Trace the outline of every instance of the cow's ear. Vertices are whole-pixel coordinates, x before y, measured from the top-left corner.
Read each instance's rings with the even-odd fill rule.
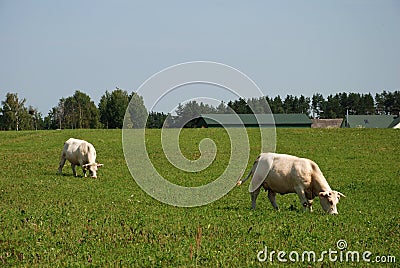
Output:
[[[83,167],[81,168],[87,169],[90,164],[85,164],[81,166]]]
[[[328,197],[329,196],[329,192],[320,192],[319,195],[321,197]]]
[[[342,197],[347,197],[345,195],[339,192],[337,192],[338,195]]]
[[[105,165],[98,163],[97,162],[97,167],[101,167]]]

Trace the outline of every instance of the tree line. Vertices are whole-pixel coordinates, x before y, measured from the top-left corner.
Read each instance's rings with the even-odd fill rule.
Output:
[[[343,118],[348,114],[365,114],[370,115],[375,114],[400,115],[400,91],[390,92],[384,91],[381,93],[377,93],[374,100],[371,94],[349,93],[344,92],[333,95],[332,94],[325,98],[319,93],[314,94],[311,98],[302,95],[299,97],[288,94],[283,100],[279,95],[273,98],[266,96],[258,98],[250,98],[246,100],[242,98],[226,103],[221,102],[219,106],[215,107],[191,101],[183,105],[179,105],[176,111],[176,116],[167,117],[167,126],[179,127],[183,126],[188,127],[194,127],[198,125],[198,121],[197,117],[202,114],[229,113],[248,114],[257,113],[255,114],[269,113],[278,114],[287,113],[291,114],[296,113],[306,114],[309,118],[328,119]]]
[[[45,117],[36,108],[25,106],[26,98],[20,99],[17,93],[7,93],[5,100],[1,102],[0,113],[0,130],[27,130],[50,129],[69,129],[92,128],[123,128],[124,118],[129,102],[133,103],[127,113],[127,123],[128,127],[139,127],[144,126],[147,113],[144,103],[143,98],[135,93],[128,94],[127,91],[118,88],[111,92],[106,91],[100,100],[98,107],[94,102],[89,95],[78,90],[71,96],[66,98],[62,97],[56,106],[51,109]]]
[[[62,97],[56,106],[51,109],[45,117],[33,106],[26,107],[26,98],[21,98],[15,93],[7,93],[4,101],[1,102],[0,113],[0,130],[23,130],[56,129],[103,128],[122,128],[125,114],[127,113],[127,126],[134,128],[146,126],[147,128],[176,127],[193,127],[197,125],[196,118],[201,114],[226,113],[237,113],[241,114],[252,113],[303,113],[312,118],[343,118],[347,114],[385,114],[400,115],[400,91],[376,93],[375,98],[370,94],[350,93],[343,92],[325,97],[318,92],[311,97],[287,95],[284,99],[279,95],[273,98],[268,96],[257,98],[231,100],[227,103],[222,102],[216,107],[201,102],[191,101],[184,104],[179,104],[174,115],[151,111],[149,113],[145,108],[143,98],[134,92],[130,94],[125,90],[117,88],[111,92],[106,91],[97,106],[87,94],[78,90],[71,96],[66,98]],[[270,111],[268,109],[266,103],[269,103]],[[127,111],[128,104],[132,103]]]

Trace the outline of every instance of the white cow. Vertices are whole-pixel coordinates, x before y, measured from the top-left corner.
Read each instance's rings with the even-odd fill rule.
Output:
[[[261,153],[254,163],[252,168],[246,178],[237,182],[237,185],[240,185],[253,175],[252,181],[249,190],[251,194],[252,208],[255,209],[257,196],[260,192],[261,186],[268,191],[268,197],[273,207],[278,210],[278,206],[276,203],[276,193],[284,194],[291,193],[297,193],[305,211],[308,207],[312,212],[312,201],[318,194],[323,210],[331,214],[338,214],[336,206],[341,196],[345,197],[342,193],[332,190],[326,180],[321,171],[316,163],[308,159],[285,154],[267,153]]]
[[[89,170],[89,175],[93,178],[97,178],[97,168],[103,166],[103,164],[96,163],[96,151],[93,145],[87,141],[71,138],[65,142],[61,155],[61,159],[58,171],[61,174],[63,167],[67,159],[71,164],[71,165],[74,176],[77,176],[76,170],[76,166],[81,166],[83,171],[84,177],[86,177],[86,170]]]

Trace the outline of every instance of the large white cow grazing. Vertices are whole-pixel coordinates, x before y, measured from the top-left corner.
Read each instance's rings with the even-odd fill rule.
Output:
[[[71,165],[74,176],[77,176],[76,170],[76,166],[81,166],[83,171],[84,177],[86,177],[86,171],[89,170],[89,175],[93,178],[97,178],[97,168],[103,166],[103,164],[96,163],[96,151],[93,145],[87,141],[71,138],[65,142],[61,155],[61,159],[58,171],[61,174],[63,167],[67,159],[71,164]]]
[[[252,181],[249,190],[251,194],[252,208],[255,209],[256,205],[256,200],[262,186],[268,193],[268,197],[273,207],[278,210],[278,206],[276,203],[276,193],[282,194],[293,193],[297,193],[305,211],[308,207],[312,212],[312,201],[318,194],[323,210],[331,214],[338,214],[336,206],[341,196],[345,197],[342,193],[332,190],[316,163],[308,159],[285,154],[267,153],[261,153],[254,163],[252,168],[246,178],[237,182],[237,185],[240,185],[253,175]]]

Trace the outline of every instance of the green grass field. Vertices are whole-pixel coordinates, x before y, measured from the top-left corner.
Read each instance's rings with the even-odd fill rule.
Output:
[[[282,264],[275,253],[272,261],[259,262],[257,253],[267,247],[269,251],[285,251],[287,262],[295,266],[329,267],[342,266],[376,266],[362,260],[362,253],[369,250],[372,254],[369,258],[374,262],[376,256],[394,256],[397,262],[384,264],[392,267],[400,263],[400,176],[399,131],[390,129],[376,130],[366,129],[277,129],[277,152],[292,154],[312,159],[319,165],[332,188],[347,195],[338,205],[339,216],[325,215],[316,199],[313,213],[303,213],[296,194],[277,196],[277,201],[281,208],[279,212],[274,211],[268,200],[266,193],[262,192],[257,201],[257,210],[251,211],[247,182],[244,186],[235,188],[220,200],[205,206],[192,208],[173,207],[155,200],[142,191],[131,176],[124,158],[121,141],[121,130],[78,130],[19,132],[0,132],[0,266],[91,266],[168,267],[251,267]],[[217,159],[207,170],[194,174],[176,170],[162,155],[159,130],[148,131],[148,151],[158,171],[169,180],[186,186],[197,185],[211,181],[224,170],[230,150],[226,132],[221,129],[186,129],[182,131],[180,143],[184,154],[191,159],[199,158],[198,143],[204,137],[213,137],[218,147]],[[73,177],[69,163],[64,167],[63,175],[57,175],[59,158],[64,141],[71,137],[82,138],[94,144],[98,155],[97,160],[105,165],[99,170],[97,179]],[[322,261],[301,262],[301,253],[305,251],[315,251],[318,259],[323,251],[338,250],[336,243],[340,239],[346,240],[348,248],[341,252],[343,256],[349,251],[360,251],[360,263],[347,261],[337,253],[337,262],[330,261],[327,254]],[[251,149],[251,158],[247,167],[246,174],[260,150],[257,130],[249,129]],[[300,261],[292,263],[288,254],[293,251],[300,252]]]

